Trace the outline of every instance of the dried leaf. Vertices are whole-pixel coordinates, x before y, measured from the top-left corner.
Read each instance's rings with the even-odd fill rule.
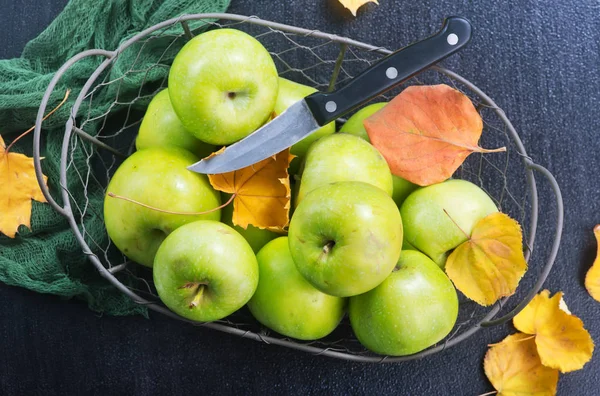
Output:
[[[595,300],[600,302],[600,224],[594,228],[594,232],[597,242],[597,252],[595,260],[592,266],[588,271],[586,275],[585,282],[585,286],[588,292]]]
[[[513,294],[520,280],[528,268],[524,257],[522,245],[522,235],[519,223],[503,213],[497,212],[489,215],[480,220],[473,229],[470,239],[457,247],[448,257],[445,268],[447,274],[457,288],[466,296],[480,304],[485,306],[493,304],[499,299]]]
[[[359,8],[363,5],[367,3],[372,2],[376,4],[378,4],[378,0],[339,0],[342,5],[346,8],[352,12],[353,16],[356,16],[357,9]]]
[[[287,149],[278,154],[242,169],[222,174],[209,175],[209,180],[214,189],[235,195],[233,203],[234,207],[232,223],[246,229],[249,224],[262,229],[267,228],[274,231],[281,231],[288,225],[291,193],[289,177],[287,169],[293,157]]]
[[[41,202],[46,202],[36,178],[34,167],[33,160],[25,155],[11,152],[6,153],[6,147],[4,141],[0,135],[0,187],[0,221],[0,232],[13,239],[20,225],[24,225],[30,229],[31,210],[32,206],[31,199]],[[46,184],[47,179],[44,175],[44,181]]]
[[[429,86],[410,86],[398,95],[382,109],[363,121],[372,144],[379,150],[386,159],[393,174],[418,185],[425,186],[447,180],[472,152],[486,152],[505,151],[505,148],[486,150],[477,145],[482,132],[483,124],[481,117],[468,97],[445,84]]]
[[[564,311],[560,308],[561,292],[556,293],[551,299],[549,290],[544,290],[535,296],[529,304],[518,314],[513,318],[513,324],[519,331],[529,334],[535,335],[535,342],[542,362],[545,366],[555,368],[564,373],[580,369],[591,359],[594,347],[593,341],[589,333],[584,328],[583,322],[577,317]]]
[[[529,395],[542,396],[556,395],[559,374],[557,370],[543,366],[539,357],[534,340],[526,334],[518,333],[507,337],[500,343],[496,344],[489,349],[484,358],[484,372],[500,396],[525,396]]]

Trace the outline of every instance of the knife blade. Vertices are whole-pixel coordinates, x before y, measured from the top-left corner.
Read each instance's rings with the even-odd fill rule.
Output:
[[[461,17],[450,17],[445,20],[441,29],[434,35],[396,51],[380,60],[339,89],[329,93],[318,92],[310,95],[292,105],[274,119],[243,139],[229,146],[222,152],[209,158],[203,159],[187,168],[192,171],[205,174],[216,174],[230,172],[246,167],[280,152],[296,143],[317,130],[322,126],[352,111],[371,99],[386,92],[434,64],[458,51],[470,41],[472,28],[468,20]]]

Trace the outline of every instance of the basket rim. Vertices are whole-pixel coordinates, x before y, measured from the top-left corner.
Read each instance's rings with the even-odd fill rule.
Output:
[[[444,350],[465,340],[483,327],[489,327],[505,323],[513,317],[537,294],[549,273],[555,260],[560,242],[563,225],[563,205],[559,186],[550,172],[532,161],[514,127],[506,115],[495,102],[480,89],[468,80],[454,72],[439,65],[435,65],[430,68],[463,84],[481,98],[483,103],[491,108],[504,123],[510,136],[523,160],[531,201],[531,220],[529,226],[529,239],[525,249],[525,259],[529,263],[535,240],[538,220],[538,196],[534,171],[540,172],[549,182],[556,196],[557,210],[557,226],[553,244],[549,256],[534,287],[522,301],[510,312],[499,318],[494,319],[509,297],[505,297],[495,304],[485,316],[470,328],[448,341],[440,343],[415,354],[400,357],[355,355],[330,348],[321,348],[284,339],[259,334],[215,322],[201,323],[193,322],[174,313],[162,305],[145,299],[123,285],[110,270],[105,267],[86,242],[78,227],[70,202],[67,186],[67,161],[71,136],[75,128],[75,118],[83,101],[97,78],[116,58],[122,52],[140,39],[160,29],[182,23],[184,33],[190,33],[185,22],[199,20],[225,20],[243,23],[249,23],[297,34],[316,37],[374,52],[383,55],[389,55],[392,51],[383,47],[379,47],[337,35],[264,20],[258,17],[224,13],[185,14],[184,15],[161,22],[138,33],[124,42],[114,51],[93,49],[82,52],[69,59],[56,73],[47,88],[39,107],[34,132],[34,164],[37,178],[43,193],[50,205],[67,219],[83,251],[103,277],[118,289],[139,304],[170,317],[198,326],[205,327],[271,344],[284,346],[318,355],[328,356],[358,362],[389,363],[406,361],[423,358]],[[66,123],[61,154],[60,179],[63,206],[59,205],[52,197],[43,180],[41,167],[40,146],[41,126],[49,98],[60,77],[75,63],[88,56],[102,56],[106,58],[89,77],[72,106],[70,116]]]

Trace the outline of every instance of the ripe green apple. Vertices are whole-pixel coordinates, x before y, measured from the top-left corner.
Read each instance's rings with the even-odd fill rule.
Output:
[[[290,106],[307,96],[317,91],[315,88],[294,82],[281,77],[279,79],[279,89],[273,113],[279,115]],[[290,164],[289,171],[290,174],[296,174],[302,159],[305,155],[310,145],[321,137],[335,133],[335,122],[331,122],[311,134],[293,145],[290,150],[292,154],[296,156]]]
[[[396,264],[401,251],[403,236],[402,221],[398,208],[388,194],[379,188],[363,182],[350,181],[333,183],[316,189],[306,196],[296,209],[289,227],[289,245],[292,256],[298,270],[313,286],[325,293],[336,296],[345,297],[363,293],[375,287],[389,275]]]
[[[405,199],[414,191],[421,187],[400,177],[392,174],[393,185],[393,189],[392,198],[398,207],[400,208]]]
[[[217,145],[227,145],[239,140],[250,134],[268,120],[274,108],[278,90],[278,77],[276,67],[268,51],[256,39],[244,32],[233,29],[217,29],[200,34],[188,42],[175,57],[168,78],[170,98],[174,109],[185,128],[202,141]]]
[[[252,296],[257,286],[259,277],[258,266],[255,254],[242,236],[230,227],[220,222],[208,220],[200,220],[185,225],[172,232],[159,247],[154,263],[153,276],[158,294],[163,303],[177,314],[194,321],[206,322],[222,319],[243,307]]]
[[[349,318],[354,332],[361,344],[372,351],[383,355],[402,356],[416,353],[440,341],[452,330],[458,315],[458,300],[456,291],[445,273],[430,259],[421,252],[403,250],[397,265],[389,277],[373,290],[350,298],[349,307]]]
[[[173,147],[149,148],[135,152],[121,164],[111,179],[106,192],[131,199],[161,210],[175,212],[201,212],[210,210],[220,206],[220,195],[211,186],[206,176],[187,170],[186,167],[198,161],[197,157],[191,153],[182,149]],[[182,225],[201,219],[220,220],[220,209],[204,215],[193,215],[171,214],[153,210],[125,200],[107,196],[104,203],[104,215],[106,228],[109,236],[120,251],[132,260],[148,267],[152,267],[156,251],[167,235]]]
[[[363,108],[350,117],[342,127],[339,132],[346,133],[360,137],[370,143],[370,139],[363,124],[364,120],[385,106],[388,102],[381,102],[369,105]],[[392,198],[399,208],[408,195],[419,187],[419,186],[404,179],[398,176],[392,174],[393,186]]]
[[[294,204],[299,205],[308,193],[320,187],[334,182],[351,181],[359,181],[371,184],[383,190],[387,195],[392,196],[393,186],[392,176],[388,164],[379,151],[362,139],[352,135],[337,133],[320,139],[310,146],[302,166],[299,191]]]
[[[427,255],[442,268],[444,268],[447,257],[452,250],[467,240],[477,222],[486,216],[499,210],[491,199],[479,186],[465,180],[452,179],[443,182],[418,189],[409,195],[401,206],[401,210],[406,240],[416,248]]]
[[[385,106],[388,102],[380,102],[365,106],[350,117],[344,124],[341,128],[339,132],[352,134],[356,136],[360,137],[369,142],[370,140],[363,123],[364,120]]]
[[[315,340],[326,336],[336,328],[344,315],[346,299],[325,294],[315,288],[303,278],[296,268],[288,247],[288,237],[281,237],[267,243],[257,254],[257,258],[259,269],[259,279],[258,286],[253,296],[248,303],[248,307],[255,318],[265,326],[283,335],[302,340]]]
[[[137,150],[141,150],[151,147],[179,147],[191,152],[201,158],[206,157],[216,150],[215,146],[202,142],[185,130],[179,119],[173,110],[167,89],[164,89],[156,94],[149,104],[139,129],[138,135],[135,142]]]
[[[232,220],[233,214],[233,202],[222,209],[221,220],[224,223],[230,226],[246,239],[255,253],[256,253],[268,242],[278,237],[280,235],[266,229],[262,229],[249,225],[244,230],[243,228],[233,224]],[[229,194],[222,193],[222,201],[225,202],[232,196]]]

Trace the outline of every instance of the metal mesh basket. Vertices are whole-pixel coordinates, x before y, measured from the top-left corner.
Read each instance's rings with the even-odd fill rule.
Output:
[[[365,362],[396,362],[425,357],[457,344],[482,328],[505,323],[523,308],[539,290],[549,273],[556,256],[561,236],[563,211],[560,191],[552,174],[529,158],[519,137],[502,110],[478,88],[462,77],[440,66],[435,66],[413,78],[386,96],[387,101],[407,85],[444,83],[454,87],[469,96],[482,116],[484,123],[481,145],[485,147],[507,146],[506,153],[486,154],[472,154],[456,173],[454,177],[468,180],[480,186],[490,195],[501,210],[519,221],[523,228],[526,258],[529,264],[529,270],[517,292],[520,302],[509,307],[506,298],[490,307],[482,307],[459,294],[459,318],[452,332],[441,342],[417,354],[401,357],[377,356],[363,348],[353,335],[347,318],[326,338],[312,342],[301,342],[283,337],[261,326],[244,308],[224,320],[207,323],[193,323],[169,311],[160,301],[152,284],[151,270],[130,262],[115,247],[107,237],[99,241],[88,233],[83,220],[92,209],[86,204],[74,204],[70,190],[80,189],[88,193],[92,188],[104,191],[112,174],[123,160],[134,148],[133,141],[145,109],[151,98],[168,84],[166,78],[156,79],[154,73],[159,69],[168,69],[173,56],[200,28],[215,29],[229,27],[242,30],[256,37],[270,52],[281,76],[323,90],[332,90],[392,51],[342,37],[266,21],[258,18],[227,14],[198,14],[184,16],[163,22],[140,33],[124,43],[114,51],[94,50],[85,51],[70,59],[57,73],[48,87],[39,110],[34,137],[34,154],[37,177],[41,179],[40,132],[49,97],[62,74],[78,61],[86,57],[102,57],[106,58],[85,83],[71,110],[71,115],[65,126],[60,175],[63,207],[55,202],[42,182],[42,189],[49,203],[68,219],[83,251],[97,270],[116,287],[135,301],[153,310],[190,323],[271,344],[294,348],[318,355]],[[546,259],[530,260],[537,227],[538,213],[538,199],[534,171],[538,172],[547,179],[556,195],[557,221],[553,244]],[[139,68],[137,59],[142,59],[145,51],[162,51],[161,61],[149,67]],[[108,110],[101,114],[94,114],[95,101],[108,95],[114,99]],[[139,81],[139,90],[133,95],[122,95],[120,87],[128,81]],[[123,53],[136,52],[135,62],[126,66],[118,62]],[[85,154],[85,167],[76,166],[73,154],[76,150]],[[117,66],[121,70],[116,79],[113,72]],[[501,310],[505,311],[502,317],[497,317]]]

